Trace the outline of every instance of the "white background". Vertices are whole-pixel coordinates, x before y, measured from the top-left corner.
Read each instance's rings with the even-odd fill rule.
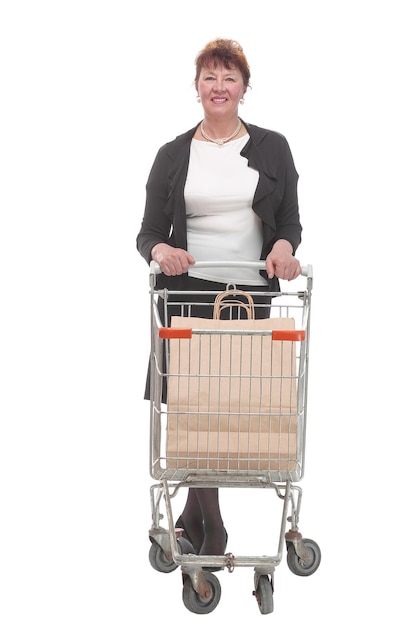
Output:
[[[1,294],[0,615],[2,625],[133,625],[143,621],[145,611],[158,623],[183,624],[226,619],[348,625],[394,621],[409,623],[415,586],[413,505],[415,488],[414,443],[415,401],[414,238],[416,141],[415,28],[412,1],[346,1],[174,2],[5,0],[0,11]],[[300,531],[320,544],[323,562],[315,575],[304,579],[291,574],[284,561],[275,571],[275,613],[262,617],[252,595],[253,571],[221,572],[222,597],[216,611],[205,617],[194,616],[182,605],[180,573],[160,574],[148,562],[150,516],[148,458],[148,406],[142,399],[149,344],[147,266],[134,247],[143,211],[146,178],[158,147],[196,124],[203,116],[193,90],[194,58],[206,42],[219,35],[239,40],[252,68],[252,88],[240,113],[244,120],[278,130],[288,138],[300,176],[299,193],[304,235],[297,257],[315,267],[306,473]],[[231,490],[221,493],[230,550],[243,553],[268,540],[274,547],[278,536],[273,503],[265,493]]]

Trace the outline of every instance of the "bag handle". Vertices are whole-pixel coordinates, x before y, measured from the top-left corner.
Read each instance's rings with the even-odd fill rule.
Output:
[[[255,320],[255,314],[254,301],[251,295],[244,291],[237,289],[231,289],[222,292],[217,295],[215,299],[213,311],[213,319],[220,319],[221,312],[226,309],[236,307],[244,309],[248,319]]]

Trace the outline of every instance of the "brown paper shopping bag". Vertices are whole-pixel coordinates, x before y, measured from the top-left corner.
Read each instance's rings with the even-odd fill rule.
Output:
[[[167,415],[167,467],[172,468],[231,470],[294,470],[297,451],[297,363],[294,341],[272,340],[271,333],[264,335],[254,335],[247,331],[294,330],[294,320],[289,318],[249,319],[228,320],[187,317],[172,317],[171,328],[186,328],[205,331],[205,335],[194,332],[190,339],[169,339]]]

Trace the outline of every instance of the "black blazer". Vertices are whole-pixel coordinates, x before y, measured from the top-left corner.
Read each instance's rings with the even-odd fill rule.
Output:
[[[248,141],[241,152],[241,156],[248,160],[248,165],[259,172],[259,180],[253,200],[253,210],[261,218],[263,226],[263,244],[261,259],[265,259],[277,239],[284,239],[290,242],[295,252],[301,241],[302,228],[300,223],[297,190],[298,176],[287,140],[279,133],[243,122],[250,136]],[[152,166],[146,186],[146,201],[144,214],[140,231],[137,237],[137,249],[147,262],[151,262],[151,250],[157,243],[164,242],[176,247],[187,249],[187,236],[184,191],[188,168],[191,141],[196,131],[197,126],[160,148]]]

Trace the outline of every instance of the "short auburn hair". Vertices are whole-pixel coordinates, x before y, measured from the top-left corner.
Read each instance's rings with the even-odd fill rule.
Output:
[[[245,86],[248,87],[250,78],[250,69],[245,55],[242,48],[238,42],[230,39],[217,38],[209,42],[199,53],[195,61],[196,66],[195,85],[197,84],[202,68],[213,64],[215,68],[219,64],[224,65],[227,69],[236,68],[241,71]]]

